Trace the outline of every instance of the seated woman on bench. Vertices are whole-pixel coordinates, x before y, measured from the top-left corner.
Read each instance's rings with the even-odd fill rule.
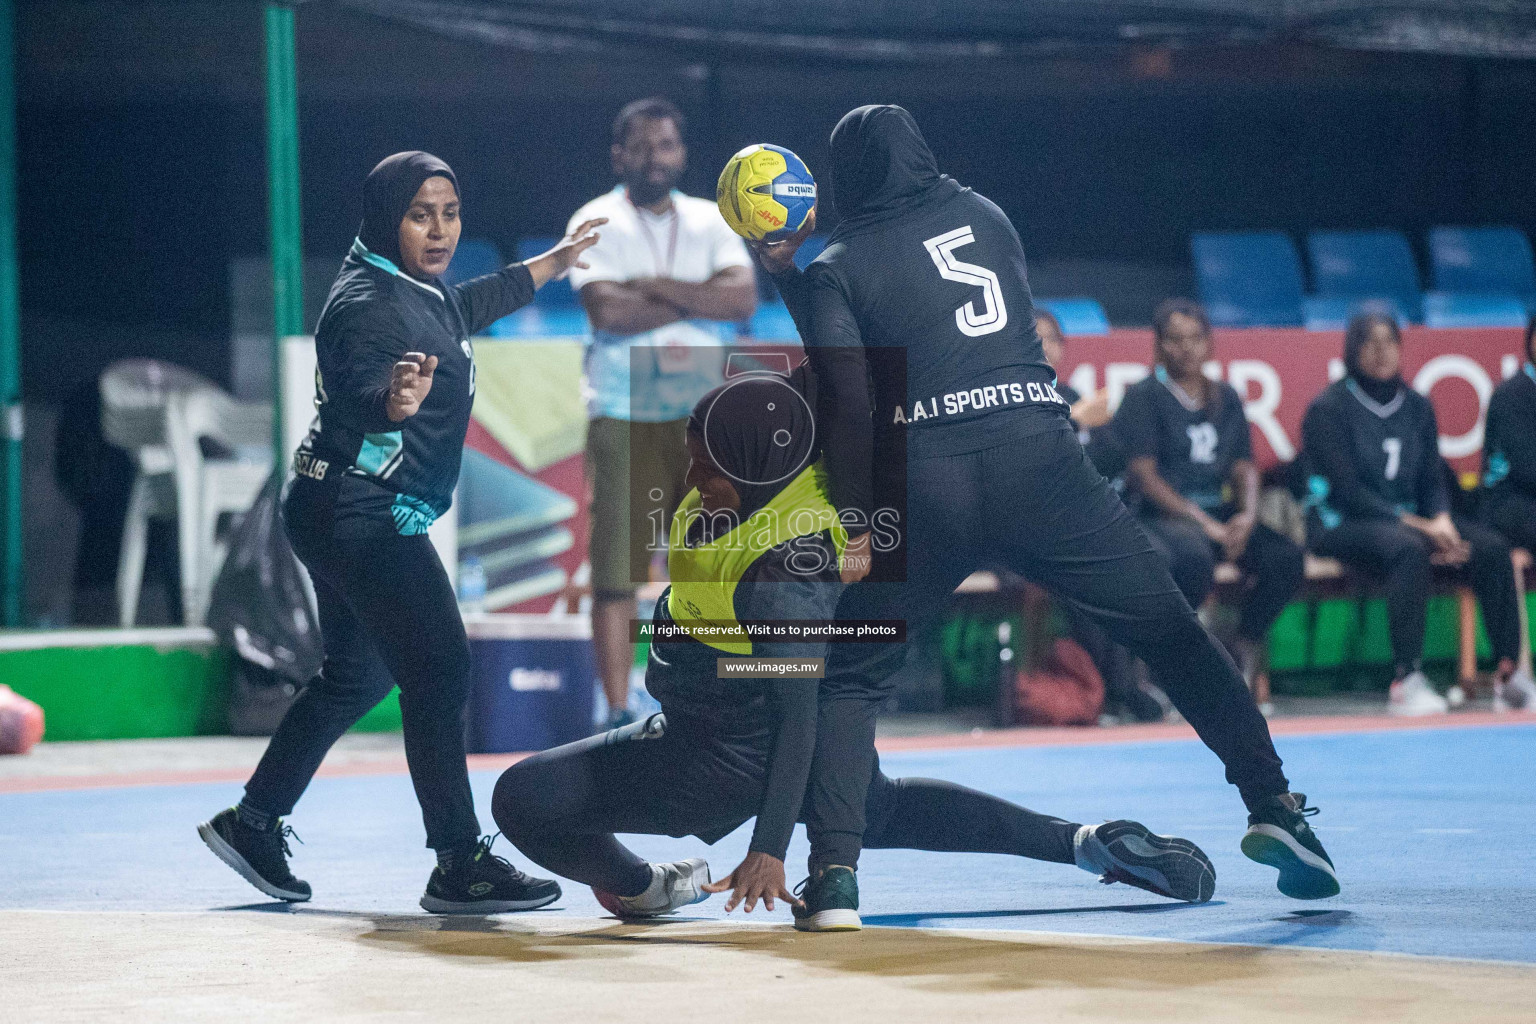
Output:
[[[1524,335],[1524,361],[1519,371],[1495,388],[1488,406],[1484,446],[1484,484],[1487,488],[1482,507],[1483,521],[1515,545],[1536,556],[1536,318],[1531,318]],[[1495,695],[1496,704],[1536,711],[1536,683],[1527,672],[1516,671]]]
[[[680,626],[686,636],[652,640],[645,683],[663,709],[645,720],[529,757],[507,770],[496,785],[492,810],[503,833],[534,862],[594,889],[602,906],[621,918],[656,917],[732,888],[726,908],[797,901],[786,887],[784,857],[803,802],[816,738],[817,681],[809,678],[722,677],[718,662],[731,657],[812,659],[826,656],[826,643],[755,639],[735,631],[744,621],[832,620],[841,589],[839,559],[846,537],[827,495],[824,468],[815,458],[810,406],[783,376],[758,374],[729,381],[702,398],[688,423],[688,492],[672,522],[668,555],[671,585],[656,604],[656,627]],[[868,789],[866,847],[1001,853],[1068,864],[1179,900],[1209,900],[1215,875],[1205,854],[1187,840],[1155,836],[1133,821],[1087,826],[1042,815],[979,792],[932,779],[888,779],[877,767]],[[749,855],[735,871],[714,884],[703,858],[651,865],[620,844],[614,832],[695,836],[712,844],[755,817]],[[796,928],[820,931],[859,927],[856,912],[845,921],[817,919],[842,911],[797,917]]]
[[[1433,689],[1421,669],[1432,563],[1458,567],[1477,594],[1496,663],[1495,682],[1502,692],[1514,673],[1519,644],[1518,611],[1509,545],[1501,536],[1473,520],[1450,511],[1449,494],[1438,448],[1438,428],[1432,404],[1400,379],[1401,334],[1395,318],[1382,312],[1356,314],[1347,327],[1344,348],[1345,377],[1326,388],[1308,407],[1302,426],[1303,455],[1308,464],[1308,540],[1311,551],[1336,559],[1385,582],[1394,672],[1388,710],[1395,715],[1422,715],[1446,712],[1449,702]]]
[[[1193,301],[1172,298],[1154,311],[1155,365],[1153,374],[1127,390],[1113,422],[1128,461],[1127,480],[1139,497],[1142,524],[1152,544],[1167,556],[1174,579],[1191,605],[1198,608],[1214,588],[1217,562],[1235,562],[1248,580],[1233,652],[1250,687],[1254,684],[1268,630],[1303,582],[1303,551],[1288,538],[1257,521],[1259,476],[1252,459],[1250,435],[1241,397],[1231,385],[1205,377],[1203,368],[1213,352],[1210,328],[1204,309]]]

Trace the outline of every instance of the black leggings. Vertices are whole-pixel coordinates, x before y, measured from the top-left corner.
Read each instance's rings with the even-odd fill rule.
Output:
[[[947,596],[975,569],[1000,564],[1076,604],[1148,666],[1159,685],[1226,767],[1226,776],[1251,808],[1289,788],[1268,729],[1235,665],[1204,628],[1171,577],[1165,561],[1097,470],[1088,462],[1074,434],[1067,427],[964,455],[908,460],[904,582],[888,579],[898,561],[877,555],[870,578],[847,588],[838,605],[838,619],[904,619],[912,636],[944,611]],[[865,799],[874,771],[874,719],[890,692],[888,679],[904,658],[903,644],[832,644],[823,684],[808,809],[813,865],[855,864],[866,828]]]
[[[712,844],[756,814],[762,796],[767,757],[767,734],[728,737],[702,724],[659,716],[534,755],[509,768],[497,782],[492,810],[499,829],[532,861],[561,876],[619,895],[636,895],[650,880],[648,865],[618,841],[613,833],[695,835]],[[868,847],[1007,854],[1071,864],[1077,824],[1041,815],[1000,799],[950,783],[926,779],[888,779],[876,768],[867,793]]]
[[[1236,563],[1250,583],[1241,603],[1238,635],[1247,641],[1262,642],[1272,624],[1303,583],[1304,557],[1302,549],[1286,537],[1261,524],[1255,526],[1245,550]],[[1152,544],[1167,556],[1173,578],[1192,607],[1199,608],[1215,586],[1215,569],[1224,555],[1193,521],[1155,517],[1141,520]]]
[[[312,509],[291,497],[285,506],[285,522],[295,551],[311,573],[316,594],[324,652],[323,665],[286,714],[246,787],[246,803],[274,815],[289,815],[333,743],[399,683],[406,757],[426,828],[427,846],[439,851],[473,845],[480,833],[467,772],[464,726],[471,668],[467,640],[451,582],[428,536],[384,533],[364,539],[340,540],[320,534],[328,529],[326,509]]]
[[[1536,555],[1536,498],[1509,490],[1496,490],[1487,497],[1483,510],[1483,521],[1507,539],[1512,546],[1523,548]]]
[[[1396,679],[1420,668],[1426,628],[1426,611],[1431,582],[1431,542],[1420,532],[1396,520],[1346,520],[1330,530],[1314,525],[1309,544],[1316,553],[1335,558],[1383,582],[1387,601],[1390,637]],[[1495,660],[1517,658],[1519,647],[1518,609],[1509,544],[1500,536],[1472,519],[1452,514],[1454,526],[1471,548],[1471,560],[1459,571],[1477,594]]]

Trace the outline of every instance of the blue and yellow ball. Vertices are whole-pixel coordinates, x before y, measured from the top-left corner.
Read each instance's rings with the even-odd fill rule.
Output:
[[[802,226],[816,202],[816,183],[804,162],[790,150],[769,144],[755,144],[739,151],[728,161],[719,178],[717,189],[717,204],[722,216],[734,232],[749,240],[774,242],[790,236]]]

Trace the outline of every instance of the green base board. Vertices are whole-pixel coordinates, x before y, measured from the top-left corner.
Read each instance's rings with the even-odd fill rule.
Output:
[[[50,647],[0,651],[0,681],[44,708],[46,736],[49,741],[172,737],[227,734],[232,655],[213,644],[199,643],[184,645],[117,645]],[[397,690],[360,721],[354,731],[389,731],[401,728]]]
[[[113,644],[111,631],[102,631],[93,643],[8,649],[0,642],[0,681],[44,708],[48,740],[128,739],[226,734],[233,656],[210,641]],[[1339,599],[1288,605],[1271,633],[1270,655],[1276,693],[1323,694],[1336,690],[1381,689],[1387,681],[1382,669],[1391,662],[1384,601]],[[984,651],[956,651],[954,633],[963,623],[953,619],[945,629],[946,697],[957,706],[991,702],[997,654],[995,620],[1001,616],[979,613],[994,625],[965,631],[988,648]],[[1454,662],[1457,655],[1457,611],[1454,598],[1431,598],[1424,657],[1432,663]],[[354,726],[354,732],[384,732],[401,729],[397,689]],[[1488,640],[1479,616],[1478,654],[1485,663],[1489,656]],[[975,693],[965,692],[966,667],[986,669],[971,680],[982,688]],[[957,619],[978,618],[978,608],[957,612]],[[1529,595],[1530,621],[1536,624],[1536,596]],[[1022,639],[1022,623],[1015,621],[1015,636]],[[637,651],[637,664],[643,664],[643,644]],[[1064,623],[1056,622],[1051,630],[1062,633]]]

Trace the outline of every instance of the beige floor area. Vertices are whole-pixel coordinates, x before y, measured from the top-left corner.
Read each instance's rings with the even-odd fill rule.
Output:
[[[820,1022],[969,1021],[1174,1022],[1530,1022],[1536,1014],[1536,968],[1387,955],[1004,933],[871,929],[855,935],[800,935],[787,928],[704,921],[638,925],[534,915],[503,919],[349,915],[302,910],[297,912],[154,913],[0,912],[0,1019],[7,1022],[138,1021],[317,1021],[650,1022],[799,1021]]]

